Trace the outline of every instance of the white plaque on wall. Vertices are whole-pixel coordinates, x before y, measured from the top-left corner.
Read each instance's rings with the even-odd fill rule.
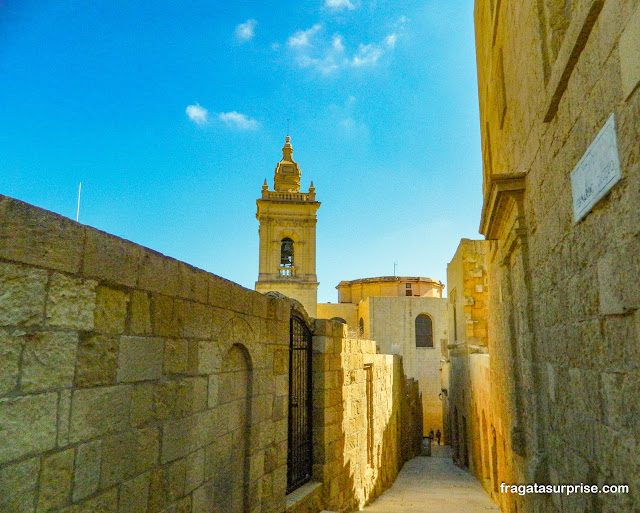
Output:
[[[621,173],[617,145],[617,140],[615,122],[615,113],[611,115],[589,147],[571,174],[571,178],[574,218],[574,223],[579,222],[611,189],[621,178]]]

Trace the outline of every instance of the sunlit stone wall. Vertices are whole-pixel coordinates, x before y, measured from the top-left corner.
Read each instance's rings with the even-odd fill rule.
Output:
[[[629,484],[629,494],[500,495],[503,511],[577,512],[636,511],[640,508],[640,469],[638,465],[640,393],[640,107],[640,3],[636,0],[525,0],[521,1],[475,0],[475,16],[484,196],[481,231],[489,241],[489,350],[491,354],[490,376],[496,417],[498,480],[510,483],[548,482],[555,483]]]
[[[21,202],[0,196],[0,510],[4,513],[46,512],[76,513],[92,511],[129,513],[239,511],[283,512],[285,505],[287,428],[289,303],[262,295],[142,247]]]
[[[358,509],[378,496],[392,484],[405,461],[419,454],[422,440],[422,410],[417,381],[405,379],[401,356],[377,354],[375,341],[346,338],[347,330],[342,323],[316,319],[314,343],[314,477],[324,483],[325,509],[344,511]]]

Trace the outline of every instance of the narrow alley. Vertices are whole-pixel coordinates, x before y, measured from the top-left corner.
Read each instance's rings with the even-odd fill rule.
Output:
[[[393,486],[372,504],[363,509],[370,513],[485,513],[489,511],[500,511],[499,507],[492,501],[474,476],[454,465],[451,458],[451,448],[447,446],[433,446],[433,457],[416,457],[405,464]]]

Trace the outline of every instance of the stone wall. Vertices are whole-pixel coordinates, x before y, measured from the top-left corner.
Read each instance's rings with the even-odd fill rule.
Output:
[[[419,454],[422,440],[422,410],[417,382],[405,378],[401,358],[396,355],[377,354],[375,341],[346,338],[347,328],[341,323],[316,319],[314,343],[314,477],[324,483],[324,506],[326,510],[349,511],[360,508],[375,498],[392,484],[405,461]]]
[[[640,2],[636,0],[588,0],[579,2],[525,0],[520,2],[475,1],[476,42],[483,153],[484,201],[481,232],[492,241],[489,252],[489,349],[491,356],[492,405],[494,409],[499,480],[509,483],[549,482],[555,483],[629,484],[629,494],[599,494],[500,496],[504,511],[587,512],[637,511],[640,507],[640,468],[637,464],[640,444],[640,293],[640,112]],[[621,179],[579,220],[574,214],[574,198],[571,175],[611,115],[615,115],[614,135]],[[612,161],[598,162],[598,155],[590,154],[591,174],[618,167]]]
[[[486,257],[489,242],[463,239],[447,268],[447,281],[450,288],[448,311],[449,328],[452,338],[447,347],[446,372],[443,372],[443,386],[447,391],[445,405],[446,425],[445,436],[454,450],[454,461],[474,473],[490,495],[498,484],[492,479],[490,470],[494,465],[490,458],[490,432],[495,423],[490,399],[491,391],[498,397],[500,391],[492,388],[489,372],[489,360],[487,326],[488,314],[487,305],[489,296]]]
[[[46,512],[71,513],[94,512],[117,513],[284,511],[286,476],[289,302],[266,297],[152,251],[15,200],[0,196],[0,510],[4,513]]]
[[[284,512],[291,497],[286,496],[289,323],[296,302],[265,296],[142,247],[21,202],[0,195],[0,512],[5,513],[139,513]],[[346,511],[359,507],[391,485],[404,461],[419,453],[422,429],[418,384],[406,381],[399,356],[377,355],[374,342],[346,339],[345,325],[330,321],[313,321],[301,313],[314,332],[314,481],[310,497],[304,497],[292,511],[314,513],[324,508]]]

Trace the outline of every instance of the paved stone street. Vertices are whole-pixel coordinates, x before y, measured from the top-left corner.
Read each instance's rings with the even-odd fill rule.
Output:
[[[454,465],[450,457],[451,451],[450,447],[434,446],[433,457],[417,457],[406,463],[393,486],[376,501],[363,509],[369,513],[486,513],[490,511],[500,511],[473,476]]]

